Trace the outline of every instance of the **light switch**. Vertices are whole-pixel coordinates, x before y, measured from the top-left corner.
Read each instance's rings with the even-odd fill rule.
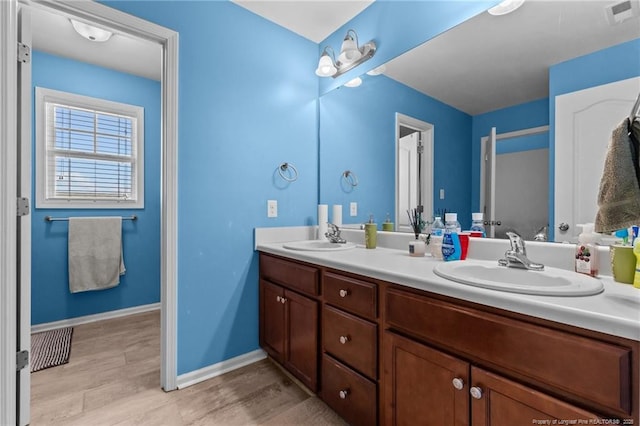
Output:
[[[445,199],[445,191],[444,189],[440,189],[439,193],[439,197],[441,200]]]
[[[268,200],[267,205],[267,217],[270,218],[274,218],[278,216],[278,213],[277,200]]]
[[[350,216],[357,216],[357,203],[355,202],[351,202],[350,205]]]

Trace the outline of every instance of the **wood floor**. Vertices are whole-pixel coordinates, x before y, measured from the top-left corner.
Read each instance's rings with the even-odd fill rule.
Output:
[[[293,382],[269,360],[264,360],[184,389],[166,393],[160,389],[160,320],[158,311],[76,326],[74,330],[69,364],[31,373],[31,425],[82,425],[166,425],[171,426],[196,425],[345,425],[344,421],[316,397],[311,396]]]

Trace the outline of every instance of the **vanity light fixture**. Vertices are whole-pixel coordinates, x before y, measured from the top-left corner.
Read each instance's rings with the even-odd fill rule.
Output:
[[[349,87],[351,88],[360,86],[362,83],[362,79],[359,77],[357,77],[353,79],[344,84],[344,86]]]
[[[500,3],[492,8],[488,9],[488,13],[492,15],[497,16],[505,15],[514,11],[519,8],[523,4],[525,0],[505,0]]]
[[[386,71],[386,65],[384,64],[381,65],[367,72],[366,74],[371,76],[375,76],[380,75]]]
[[[100,42],[104,42],[110,39],[113,33],[109,31],[72,19],[70,19],[72,25],[75,31],[83,37],[91,41]]]
[[[324,48],[319,61],[315,74],[321,77],[337,77],[363,63],[375,55],[376,46],[373,40],[361,46],[358,45],[358,40],[356,32],[350,28],[347,33],[343,41],[340,53],[336,61],[334,50],[329,46]]]

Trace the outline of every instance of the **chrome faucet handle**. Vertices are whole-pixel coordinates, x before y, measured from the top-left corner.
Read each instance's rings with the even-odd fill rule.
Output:
[[[526,256],[526,252],[524,239],[520,235],[515,232],[507,231],[506,234],[510,241],[511,247],[511,251],[522,254],[522,255]]]
[[[330,242],[335,243],[346,243],[346,240],[340,237],[341,232],[338,226],[332,223],[328,222],[327,223],[329,230],[325,233],[325,237],[329,239]]]
[[[335,235],[339,235],[340,233],[339,227],[336,225],[330,222],[327,222],[328,227],[331,228],[331,233]]]

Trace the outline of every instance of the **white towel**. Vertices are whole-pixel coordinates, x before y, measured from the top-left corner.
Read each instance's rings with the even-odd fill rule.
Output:
[[[111,288],[119,285],[119,276],[125,273],[122,251],[122,217],[78,217],[69,219],[68,246],[69,288],[71,293]]]

